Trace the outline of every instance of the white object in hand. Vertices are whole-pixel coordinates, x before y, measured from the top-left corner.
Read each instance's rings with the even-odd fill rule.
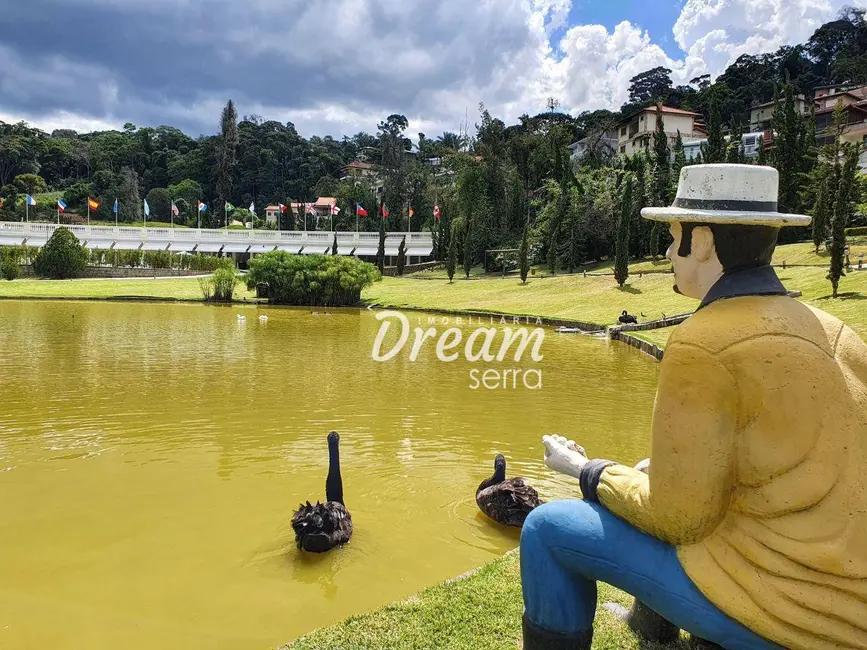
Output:
[[[542,437],[545,448],[544,462],[550,468],[556,471],[580,479],[581,470],[589,461],[584,448],[573,441],[557,434],[551,434]]]

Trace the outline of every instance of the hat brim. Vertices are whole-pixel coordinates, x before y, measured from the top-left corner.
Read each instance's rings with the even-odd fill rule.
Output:
[[[737,225],[747,225],[781,227],[809,225],[812,220],[811,216],[774,212],[708,210],[674,207],[650,207],[641,209],[641,216],[645,219],[664,222],[695,222]]]

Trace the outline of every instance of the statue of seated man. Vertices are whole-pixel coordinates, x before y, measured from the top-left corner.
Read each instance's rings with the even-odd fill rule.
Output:
[[[698,165],[683,168],[673,207],[643,209],[642,217],[668,223],[674,240],[666,255],[672,260],[677,292],[701,300],[698,310],[671,335],[662,362],[653,415],[649,473],[601,459],[589,460],[577,445],[560,436],[545,436],[545,463],[579,481],[583,500],[558,500],[535,509],[526,520],[521,537],[521,570],[524,604],[524,650],[576,650],[591,647],[599,579],[631,594],[643,605],[631,611],[631,624],[644,614],[727,649],[791,648],[798,650],[867,649],[867,345],[838,319],[789,297],[770,264],[780,227],[809,224],[810,217],[777,213],[778,173],[772,168],[744,165]]]

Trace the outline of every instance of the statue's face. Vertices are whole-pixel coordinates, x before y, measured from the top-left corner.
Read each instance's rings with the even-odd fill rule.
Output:
[[[704,296],[705,292],[701,285],[700,278],[700,272],[703,261],[693,248],[691,254],[685,258],[678,255],[680,247],[683,231],[680,223],[674,221],[670,226],[670,232],[674,240],[666,252],[666,257],[671,261],[675,278],[674,290],[682,295],[701,300]]]

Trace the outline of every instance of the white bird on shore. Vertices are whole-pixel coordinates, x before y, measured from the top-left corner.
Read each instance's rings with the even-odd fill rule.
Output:
[[[262,322],[267,322],[268,320],[268,316],[263,314],[259,316],[259,321]]]

